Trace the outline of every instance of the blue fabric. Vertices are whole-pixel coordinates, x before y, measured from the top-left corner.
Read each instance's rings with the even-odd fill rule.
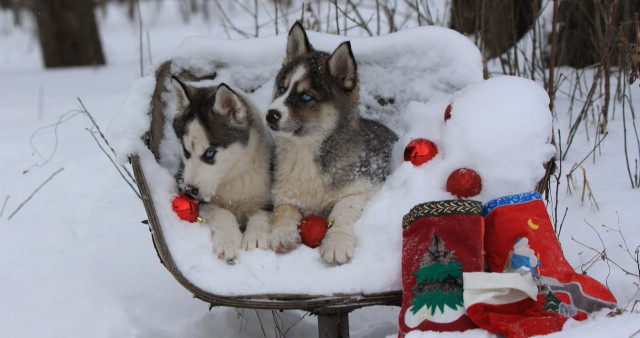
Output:
[[[487,215],[493,210],[501,206],[508,205],[520,204],[536,200],[542,200],[542,196],[536,191],[529,192],[518,194],[501,197],[490,201],[483,205],[483,216]]]

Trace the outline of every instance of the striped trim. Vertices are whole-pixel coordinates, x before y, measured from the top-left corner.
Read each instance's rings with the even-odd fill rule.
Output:
[[[486,216],[487,215],[496,208],[501,206],[508,205],[520,204],[536,200],[542,200],[542,196],[536,191],[529,192],[518,194],[501,197],[490,201],[483,205],[483,215]]]
[[[445,201],[430,202],[419,204],[413,207],[408,214],[403,217],[403,229],[405,229],[416,220],[423,217],[438,216],[442,216],[450,214],[469,214],[482,215],[482,205],[480,201],[466,200],[443,200]]]

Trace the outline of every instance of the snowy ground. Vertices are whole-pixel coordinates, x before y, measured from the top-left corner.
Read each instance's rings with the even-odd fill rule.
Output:
[[[101,31],[108,67],[53,70],[43,70],[37,43],[30,28],[11,28],[8,13],[0,13],[0,114],[2,165],[0,231],[0,333],[7,337],[49,336],[54,337],[234,337],[275,336],[291,328],[288,337],[308,337],[316,334],[316,318],[297,311],[278,312],[215,308],[208,312],[208,304],[195,299],[174,280],[158,261],[147,227],[139,222],[147,218],[141,203],[120,177],[86,129],[93,126],[86,116],[78,113],[78,97],[104,130],[122,104],[133,82],[140,77],[137,26],[123,18],[124,10],[109,6],[107,16],[101,17]],[[600,210],[595,210],[588,200],[581,204],[579,193],[566,194],[566,174],[574,163],[581,161],[593,147],[593,128],[578,134],[563,166],[559,195],[561,214],[569,208],[560,237],[566,257],[575,268],[587,263],[587,274],[609,285],[625,314],[611,318],[602,313],[554,336],[631,336],[640,329],[638,310],[638,268],[634,251],[640,244],[639,211],[640,190],[630,188],[624,157],[621,113],[619,109],[609,126],[610,132],[595,156],[582,163]],[[223,28],[196,18],[186,25],[167,5],[157,14],[155,6],[147,6],[144,13],[153,63],[168,56],[186,36],[203,35],[226,38]],[[355,311],[350,316],[351,335],[355,337],[381,337],[397,332],[398,307],[374,307]],[[570,121],[568,116],[561,116],[555,125],[566,135]],[[611,261],[595,260],[594,264],[588,263],[604,249]],[[561,95],[556,103],[560,113],[569,104]],[[493,336],[475,329],[464,336]],[[637,84],[633,89],[635,107],[640,106]],[[19,209],[20,205],[49,178],[48,182]],[[579,169],[574,175],[580,188],[583,174]],[[419,336],[455,336],[451,334],[425,333]],[[145,67],[150,68],[148,54],[145,50]],[[635,275],[627,275],[621,268]]]

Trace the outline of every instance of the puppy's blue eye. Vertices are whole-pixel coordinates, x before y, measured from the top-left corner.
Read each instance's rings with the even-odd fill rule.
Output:
[[[216,153],[216,150],[213,148],[209,148],[204,152],[203,157],[207,159],[210,159],[214,157]]]
[[[302,101],[307,102],[311,101],[312,97],[307,93],[302,93],[301,96]]]
[[[284,94],[286,92],[286,88],[284,86],[280,86],[278,89],[279,94]]]

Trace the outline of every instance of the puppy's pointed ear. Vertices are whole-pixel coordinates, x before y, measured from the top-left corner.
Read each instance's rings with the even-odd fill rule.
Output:
[[[171,76],[171,87],[175,102],[178,109],[178,114],[184,113],[186,109],[191,103],[192,98],[195,93],[195,88],[187,85],[174,76]]]
[[[289,32],[286,51],[286,56],[283,61],[283,65],[287,63],[296,57],[302,55],[315,51],[309,42],[305,31],[302,24],[298,20],[292,27]]]
[[[247,123],[247,108],[238,95],[229,87],[226,84],[222,83],[218,86],[215,96],[214,103],[214,111],[229,119],[234,125],[242,126]]]
[[[356,62],[351,49],[350,42],[346,41],[339,45],[330,57],[328,61],[328,67],[330,75],[338,80],[346,90],[351,90],[355,88],[358,82]]]

